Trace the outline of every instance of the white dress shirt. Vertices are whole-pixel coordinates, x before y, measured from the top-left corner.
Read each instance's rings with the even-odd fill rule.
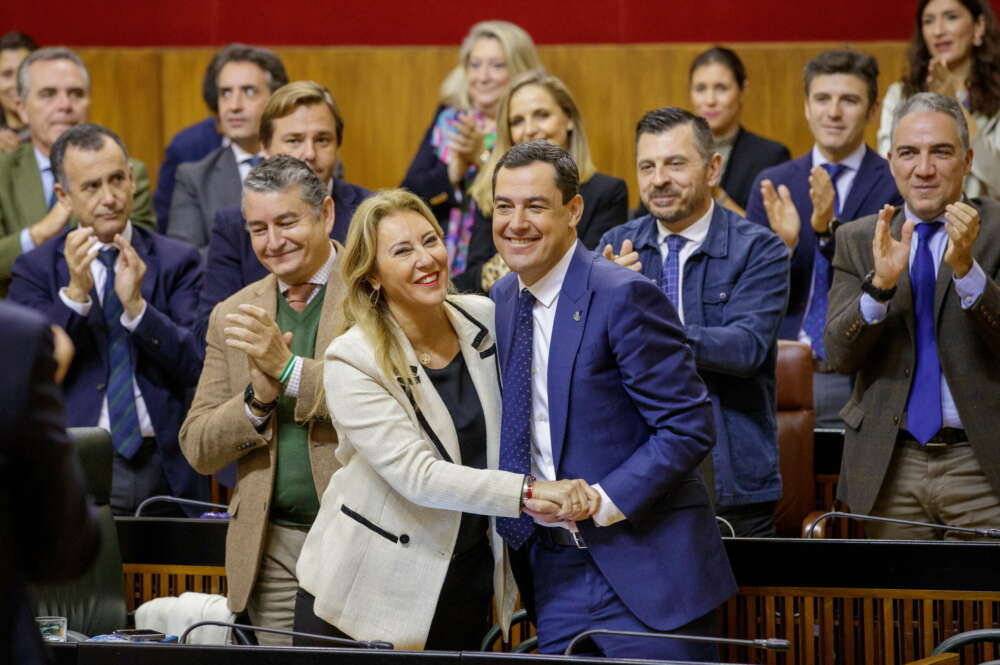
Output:
[[[532,314],[533,322],[532,366],[532,416],[531,420],[532,458],[532,474],[541,480],[550,481],[557,480],[554,462],[549,416],[547,372],[550,345],[559,295],[564,280],[576,248],[575,242],[556,265],[544,276],[530,286],[526,286],[518,276],[518,292],[526,287],[536,299]],[[595,483],[594,487],[601,495],[600,510],[592,517],[598,526],[607,526],[626,518],[599,485]],[[576,531],[575,523],[563,522],[554,524],[540,523],[544,526],[560,526]]]
[[[682,231],[676,233],[672,231],[662,222],[657,219],[657,237],[661,260],[661,266],[669,254],[667,239],[668,235],[680,235],[688,240],[679,251],[678,300],[675,304],[680,320],[684,323],[683,304],[683,291],[684,267],[688,259],[703,243],[710,227],[712,217],[716,203],[711,202],[708,211],[693,224]]]
[[[318,287],[326,285],[332,272],[333,265],[336,257],[336,248],[331,240],[330,245],[330,255],[323,265],[307,282]],[[297,399],[301,380],[301,376],[303,364],[303,357],[294,356],[292,372],[282,394],[292,397]],[[245,403],[244,409],[247,416],[258,430],[270,419],[271,412],[262,417],[256,416]],[[284,296],[291,285],[285,283],[277,279],[280,295]],[[312,302],[321,289],[317,288],[308,296],[307,304]]]
[[[256,157],[265,157],[262,151],[252,154],[244,150],[234,143],[229,146],[234,155],[238,169],[241,183],[244,181],[252,168],[251,164],[247,160]]]
[[[133,373],[133,394],[141,435],[146,438],[155,436],[149,413]],[[89,265],[99,303],[103,305],[104,290],[107,279],[107,269],[101,261],[95,258]],[[89,296],[85,302],[81,303],[71,300],[66,294],[67,286],[59,290],[59,297],[66,306],[85,319],[89,314],[93,303]],[[139,326],[146,310],[146,303],[135,319],[129,319],[127,311],[123,311],[120,318],[121,325],[131,334]],[[107,396],[104,397],[97,427],[111,431],[110,424]],[[131,244],[133,230],[130,220],[121,235],[127,243]],[[98,241],[94,253],[114,247],[115,245]],[[121,267],[120,255],[115,266],[116,273]]]

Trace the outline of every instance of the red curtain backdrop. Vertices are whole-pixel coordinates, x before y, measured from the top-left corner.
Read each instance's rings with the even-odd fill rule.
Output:
[[[41,43],[79,46],[213,46],[235,41],[274,45],[454,45],[474,21],[498,18],[514,21],[529,31],[539,44],[675,42],[831,41],[903,40],[911,35],[915,0],[840,0],[833,2],[790,0],[560,0],[506,0],[501,3],[454,0],[421,1],[389,0],[140,0],[5,0],[0,8],[0,33],[13,28],[25,31]],[[1000,0],[993,0],[994,9],[1000,9]]]

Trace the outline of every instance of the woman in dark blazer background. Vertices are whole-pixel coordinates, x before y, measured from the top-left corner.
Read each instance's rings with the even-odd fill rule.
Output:
[[[588,249],[594,249],[605,231],[626,221],[628,210],[627,184],[621,179],[597,172],[590,156],[589,145],[578,106],[565,84],[554,75],[538,70],[522,74],[512,81],[508,94],[501,100],[497,117],[497,141],[490,159],[468,191],[476,204],[477,212],[469,247],[468,261],[465,272],[454,280],[457,288],[462,291],[487,293],[494,282],[509,271],[494,247],[492,232],[492,174],[497,160],[513,145],[534,140],[543,140],[561,146],[572,154],[580,173],[580,191],[585,203],[583,215],[577,226],[578,237]]]

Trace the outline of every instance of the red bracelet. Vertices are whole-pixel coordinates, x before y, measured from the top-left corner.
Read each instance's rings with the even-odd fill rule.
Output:
[[[533,495],[533,486],[536,479],[532,474],[526,475],[525,494],[525,500],[532,499]]]

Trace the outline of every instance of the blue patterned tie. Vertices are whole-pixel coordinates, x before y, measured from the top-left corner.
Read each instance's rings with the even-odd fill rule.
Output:
[[[47,201],[47,210],[51,210],[55,204],[57,200],[57,196],[53,184],[53,188]],[[43,170],[54,176],[54,172],[50,166]]]
[[[679,255],[682,247],[687,243],[688,239],[678,234],[671,234],[666,237],[668,252],[663,264],[661,279],[661,287],[674,306],[678,308],[680,272],[680,259]]]
[[[120,455],[129,460],[143,444],[133,391],[133,373],[129,335],[120,322],[123,307],[114,289],[115,271],[114,266],[120,250],[116,248],[103,250],[97,256],[107,269],[107,278],[105,282],[102,309],[108,337],[109,375],[106,394],[113,445]]]
[[[810,338],[812,350],[818,359],[825,360],[825,352],[823,342],[823,334],[828,307],[829,276],[830,266],[829,262],[820,250],[817,242],[814,251],[814,266],[812,296],[803,324],[803,329]],[[835,216],[839,218],[841,211],[841,201],[836,186],[837,179],[843,174],[847,167],[841,164],[826,163],[822,165],[829,175],[834,188],[834,208]],[[807,219],[802,221],[807,224]]]
[[[941,222],[917,223],[918,243],[917,251],[911,267],[911,277],[916,325],[916,361],[907,408],[907,429],[923,445],[938,432],[942,425],[941,406],[941,370],[936,345],[934,298],[936,283],[934,260],[929,245],[934,235],[942,226]]]
[[[532,313],[535,299],[528,289],[522,289],[519,296],[514,335],[511,345],[511,353],[503,380],[501,436],[499,461],[500,469],[522,474],[530,474],[531,466],[532,363],[533,323]],[[534,521],[526,514],[522,513],[518,518],[497,518],[497,531],[510,547],[518,549],[534,531]]]

